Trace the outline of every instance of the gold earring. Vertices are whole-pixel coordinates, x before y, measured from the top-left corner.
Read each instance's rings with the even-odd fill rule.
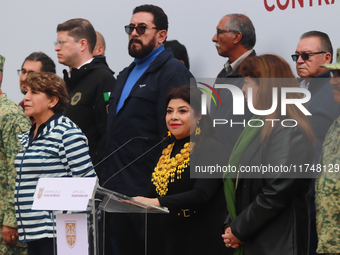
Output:
[[[171,132],[169,130],[167,133],[168,138],[169,137],[171,137]]]
[[[201,129],[198,125],[195,130],[195,136],[197,136],[201,134]]]

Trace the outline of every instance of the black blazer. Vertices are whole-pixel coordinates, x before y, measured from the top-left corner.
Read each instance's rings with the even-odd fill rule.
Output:
[[[237,238],[245,243],[245,254],[278,255],[287,255],[308,254],[309,240],[309,228],[310,192],[311,178],[295,178],[298,177],[310,177],[310,175],[303,175],[297,176],[293,174],[285,175],[280,172],[271,176],[259,174],[240,173],[236,193],[236,209],[237,217],[232,223],[228,217],[226,223],[230,224],[232,232]],[[241,162],[241,167],[264,166],[285,166],[293,168],[303,164],[313,164],[314,158],[313,148],[310,142],[298,127],[284,128],[280,126],[276,126],[268,142],[264,143],[260,142],[261,136],[260,132],[246,150]]]
[[[110,153],[130,139],[137,136],[155,138],[153,142],[140,139],[137,139],[130,143],[111,157],[104,168],[103,173],[102,183],[113,174],[139,156],[161,140],[165,132],[165,100],[166,96],[171,89],[177,87],[190,84],[190,78],[194,78],[185,66],[174,57],[171,49],[164,49],[156,58],[142,75],[133,87],[119,112],[116,115],[116,107],[121,95],[123,88],[128,77],[135,64],[133,63],[119,74],[117,78],[116,87],[111,93],[109,101],[109,110],[107,123],[106,154]],[[147,190],[151,175],[157,161],[161,148],[153,150],[107,183],[105,187],[130,196],[144,195]]]

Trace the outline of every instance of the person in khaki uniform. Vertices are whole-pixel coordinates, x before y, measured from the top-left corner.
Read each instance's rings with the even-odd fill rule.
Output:
[[[320,160],[321,172],[315,184],[316,196],[316,218],[318,238],[318,243],[317,254],[328,254],[332,255],[336,254],[340,254],[340,173],[340,115],[333,123],[326,135]],[[340,104],[340,48],[337,49],[337,63],[321,65],[324,67],[331,69],[331,74],[332,78],[330,82],[332,86],[334,95],[334,101]]]
[[[29,118],[24,113],[23,109],[17,104],[8,99],[1,89],[1,84],[3,75],[3,69],[5,58],[0,55],[0,192],[0,255],[23,255],[27,254],[27,250],[26,245],[17,241],[18,237],[17,224],[14,206],[14,196],[16,173],[14,162],[15,157],[21,148],[17,135],[26,132],[31,126]]]

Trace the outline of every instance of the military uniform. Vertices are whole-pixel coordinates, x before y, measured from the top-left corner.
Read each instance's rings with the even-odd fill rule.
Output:
[[[6,94],[1,94],[0,97],[0,192],[0,255],[22,255],[27,254],[26,244],[21,243],[18,241],[14,244],[8,244],[3,240],[2,229],[4,225],[9,227],[16,228],[17,224],[14,207],[14,195],[16,175],[17,175],[14,165],[14,161],[15,157],[21,148],[21,145],[18,139],[17,135],[26,132],[31,126],[29,118],[24,113],[21,107],[7,98]]]
[[[319,177],[316,181],[316,200],[317,220],[318,244],[317,253],[340,253],[340,174],[339,166],[340,164],[340,117],[334,121],[327,134],[323,145],[323,149],[320,161],[322,171]]]

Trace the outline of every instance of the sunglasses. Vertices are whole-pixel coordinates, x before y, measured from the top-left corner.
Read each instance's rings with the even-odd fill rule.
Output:
[[[135,28],[136,30],[136,31],[139,35],[143,35],[145,32],[147,28],[154,29],[159,29],[155,27],[150,27],[146,25],[137,25],[139,26],[126,25],[125,28],[125,32],[129,35],[131,35],[133,32]]]
[[[302,59],[303,60],[305,61],[309,59],[310,55],[319,54],[324,54],[327,52],[313,52],[309,53],[295,54],[291,55],[293,61],[295,62],[299,59],[300,55]]]

